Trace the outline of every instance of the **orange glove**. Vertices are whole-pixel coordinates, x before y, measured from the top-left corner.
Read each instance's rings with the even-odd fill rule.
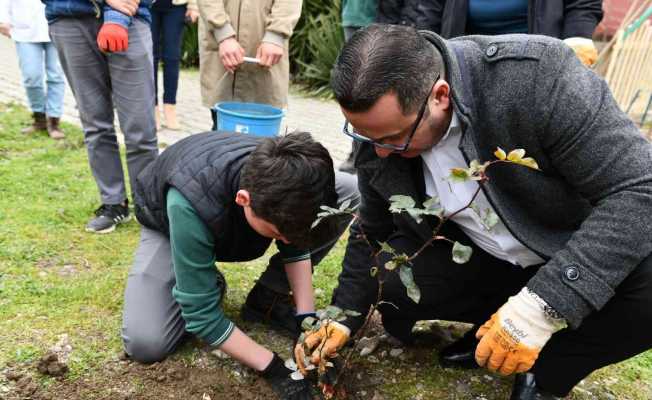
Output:
[[[102,26],[97,36],[97,43],[100,50],[104,52],[122,52],[128,50],[128,30],[121,25],[113,23],[104,23]]]
[[[588,38],[580,37],[572,37],[564,40],[564,42],[574,51],[576,55],[585,66],[590,66],[594,64],[597,59],[598,55],[597,50],[592,40]]]
[[[524,287],[517,295],[509,298],[508,302],[499,309],[477,332],[476,336],[480,341],[476,349],[475,357],[478,364],[491,370],[506,375],[524,372],[530,369],[534,364],[541,350],[553,334],[566,326],[565,320],[550,317],[544,310],[547,305],[541,298]]]
[[[339,349],[342,348],[349,338],[350,332],[349,328],[337,322],[333,321],[327,322],[322,320],[322,325],[319,330],[311,332],[305,339],[303,343],[297,343],[294,352],[297,365],[304,376],[307,375],[306,366],[304,359],[306,355],[304,350],[313,351],[310,361],[313,365],[318,365],[322,357],[331,357],[336,354]]]

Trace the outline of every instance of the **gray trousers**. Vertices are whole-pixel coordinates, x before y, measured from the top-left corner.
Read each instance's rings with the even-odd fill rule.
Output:
[[[154,81],[152,69],[153,62],[151,33],[148,25],[135,17],[129,29],[129,46],[126,52],[105,54],[99,50],[96,41],[102,21],[92,17],[60,18],[49,27],[52,40],[58,51],[61,64],[76,100],[84,132],[90,167],[98,188],[103,204],[119,204],[127,198],[124,176],[114,124],[114,105],[117,110],[120,126],[125,138],[127,166],[133,194],[135,180],[142,169],[158,155],[156,131],[154,116]]]
[[[185,334],[185,322],[182,317],[180,307],[171,294],[176,281],[173,268],[169,239],[164,234],[141,226],[141,239],[135,254],[133,265],[128,277],[125,291],[122,333],[125,351],[134,359],[141,362],[154,362],[163,359],[175,349]],[[276,253],[271,259],[268,266],[259,279],[258,283],[282,293],[289,293],[289,286],[280,254]],[[350,199],[352,206],[357,206],[360,200],[356,176],[336,171],[336,188],[338,195],[338,204]],[[324,243],[311,250],[313,265],[317,265],[334,245],[350,223],[350,218],[339,218],[336,236],[325,239]]]

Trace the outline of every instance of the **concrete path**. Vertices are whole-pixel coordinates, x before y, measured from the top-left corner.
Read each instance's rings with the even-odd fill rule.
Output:
[[[294,93],[290,94],[287,114],[282,124],[281,131],[299,129],[308,131],[330,151],[337,166],[347,157],[352,141],[341,133],[344,119],[335,101],[324,101],[307,97]],[[211,126],[210,111],[201,105],[198,71],[182,71],[179,84],[178,101],[178,112],[182,127],[182,131],[159,130],[159,141],[169,145],[188,135],[209,130]],[[13,42],[4,36],[0,36],[0,102],[14,101],[27,106],[26,96],[22,85],[18,61]],[[67,86],[63,120],[80,125],[73,95]]]

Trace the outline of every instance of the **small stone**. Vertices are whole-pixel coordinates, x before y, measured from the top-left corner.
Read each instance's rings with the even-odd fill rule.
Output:
[[[399,348],[395,348],[390,350],[389,355],[392,357],[396,357],[400,356],[403,352],[403,349]]]
[[[366,356],[374,352],[376,349],[380,341],[378,337],[362,337],[359,342],[359,346],[363,348],[360,352],[360,356]]]
[[[377,357],[376,359],[376,357],[372,355],[367,358],[367,360],[371,363],[378,363],[379,361]]]
[[[366,391],[360,391],[360,395],[364,397],[368,394],[367,393]]]
[[[219,349],[216,349],[211,352],[213,355],[220,359],[226,359],[230,358],[228,355]]]
[[[485,375],[487,374],[483,375],[483,378],[488,381],[493,381],[494,378],[489,375]]]

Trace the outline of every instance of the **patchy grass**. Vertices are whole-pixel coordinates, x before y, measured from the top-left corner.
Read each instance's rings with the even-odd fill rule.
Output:
[[[152,399],[165,397],[201,399],[204,392],[215,398],[253,398],[262,391],[262,398],[268,398],[252,372],[237,368],[233,361],[220,359],[195,342],[187,343],[170,359],[151,368],[119,360],[121,349],[120,331],[123,289],[138,239],[138,225],[134,222],[121,226],[109,236],[88,234],[82,229],[98,204],[97,190],[89,171],[81,131],[76,127],[65,123],[66,141],[54,142],[45,135],[24,136],[18,132],[30,119],[25,108],[10,104],[0,107],[0,370],[17,369],[36,377],[43,398],[93,399],[97,398]],[[394,346],[383,342],[373,355],[357,362],[350,378],[352,398],[399,399],[502,399],[508,396],[512,381],[483,371],[442,370],[436,363],[436,351],[443,343],[411,349],[396,357],[388,355]],[[619,399],[646,400],[652,398],[652,351],[597,372],[583,382],[572,394],[573,399]],[[229,293],[225,303],[225,312],[239,324],[238,309],[267,261],[266,257],[255,262],[226,264],[221,266],[229,284]],[[70,373],[63,379],[44,378],[35,372],[34,364],[63,334],[67,334],[73,349],[69,363]],[[335,285],[345,244],[343,239],[315,271],[317,305],[325,306]],[[253,337],[287,357],[292,341],[257,324],[241,324]],[[0,374],[0,397],[12,398],[13,383]]]

